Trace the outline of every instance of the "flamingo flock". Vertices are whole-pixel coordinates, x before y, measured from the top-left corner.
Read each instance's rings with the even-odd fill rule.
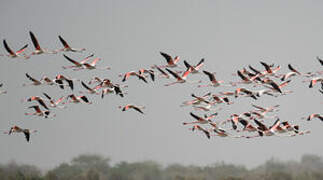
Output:
[[[28,103],[25,114],[27,116],[34,116],[46,118],[56,118],[55,109],[67,109],[70,104],[81,104],[92,105],[96,102],[91,100],[93,96],[100,96],[102,99],[110,94],[114,94],[121,98],[126,97],[127,93],[123,92],[124,88],[129,87],[125,82],[138,80],[138,83],[144,83],[149,84],[158,83],[160,78],[170,81],[163,86],[188,86],[185,84],[191,84],[201,90],[213,88],[216,93],[209,92],[207,93],[192,93],[189,100],[183,101],[181,107],[186,108],[192,108],[188,115],[194,120],[182,122],[183,127],[189,126],[189,130],[203,133],[208,139],[215,136],[231,138],[252,138],[268,136],[280,136],[289,137],[307,134],[311,132],[289,120],[282,120],[275,112],[279,111],[280,105],[268,105],[268,107],[263,107],[252,103],[249,111],[237,113],[233,112],[226,118],[221,120],[218,116],[223,110],[230,111],[230,107],[238,100],[244,98],[251,98],[254,102],[260,99],[264,96],[268,96],[274,98],[291,94],[295,91],[289,89],[290,84],[296,82],[300,82],[312,89],[316,89],[320,83],[320,86],[317,91],[323,95],[323,73],[322,69],[312,72],[303,73],[290,64],[287,65],[288,72],[281,73],[282,66],[260,61],[261,69],[255,69],[255,65],[241,68],[237,70],[232,76],[236,79],[231,81],[217,80],[217,72],[214,72],[210,69],[204,69],[206,61],[203,57],[195,66],[186,60],[182,61],[185,65],[181,67],[180,56],[173,56],[164,52],[160,52],[161,57],[166,60],[166,63],[159,65],[147,65],[151,68],[140,68],[136,70],[130,70],[118,75],[113,83],[111,79],[106,78],[94,77],[89,81],[67,77],[66,75],[58,74],[54,77],[33,77],[32,73],[26,72],[25,75],[27,79],[23,86],[46,86],[55,87],[65,90],[67,88],[74,92],[60,97],[53,97],[43,91],[42,95],[37,95],[25,98],[21,102]],[[6,40],[3,40],[4,49],[9,53],[0,56],[11,58],[21,58],[29,61],[35,55],[51,54],[62,57],[66,62],[72,64],[61,66],[65,71],[70,69],[74,71],[85,70],[89,70],[93,71],[100,70],[108,71],[112,67],[98,67],[97,63],[103,59],[95,57],[93,53],[83,58],[77,60],[70,56],[61,52],[81,53],[87,50],[84,48],[72,48],[63,37],[59,35],[58,38],[63,47],[55,50],[49,50],[40,46],[40,44],[34,33],[30,31],[29,33],[34,49],[31,53],[27,54],[28,44],[24,45],[20,50],[14,51],[10,48]],[[146,114],[144,105],[129,104],[116,106],[121,110],[121,112],[130,110],[142,115]],[[10,130],[3,133],[10,135],[14,133],[23,133],[29,143],[31,134],[39,131],[26,129],[13,125]],[[316,119],[323,121],[323,115],[313,111],[313,114],[300,118],[309,121]],[[83,88],[77,93],[74,91],[75,87],[75,83],[80,83]],[[317,57],[321,69],[323,65],[323,60]],[[192,75],[198,77],[197,82],[191,79]],[[0,94],[11,93],[6,90],[1,90]],[[301,81],[297,77],[301,77],[305,80]],[[223,91],[224,87],[230,90]],[[4,84],[0,84],[1,89]]]

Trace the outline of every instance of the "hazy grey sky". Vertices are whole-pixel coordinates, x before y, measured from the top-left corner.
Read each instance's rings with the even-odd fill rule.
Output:
[[[182,102],[190,99],[190,93],[203,94],[210,91],[214,93],[233,88],[211,88],[199,89],[194,85],[177,85],[170,87],[162,86],[169,81],[161,79],[154,83],[145,84],[134,79],[127,81],[129,88],[125,89],[128,93],[124,99],[111,94],[102,100],[98,97],[89,95],[92,105],[72,104],[66,109],[53,111],[58,116],[54,119],[45,119],[23,115],[33,103],[20,103],[22,98],[46,92],[55,98],[72,93],[70,90],[61,90],[56,87],[22,87],[22,83],[28,83],[25,72],[39,79],[43,74],[53,78],[58,73],[87,81],[94,76],[104,77],[120,83],[121,79],[118,74],[141,68],[147,68],[154,64],[164,64],[165,60],[159,55],[159,51],[181,56],[181,63],[185,59],[193,63],[204,57],[207,64],[202,68],[217,73],[217,78],[229,81],[238,81],[231,74],[249,64],[261,69],[260,60],[281,65],[281,72],[287,72],[287,64],[291,63],[302,72],[319,70],[319,64],[314,57],[323,55],[323,2],[314,0],[310,1],[266,1],[248,0],[242,1],[218,0],[200,1],[179,1],[167,0],[156,2],[147,0],[133,1],[79,1],[75,0],[31,1],[3,1],[0,7],[1,39],[5,39],[13,49],[17,49],[28,43],[28,53],[33,48],[28,32],[33,31],[42,47],[53,49],[62,48],[57,35],[62,35],[74,47],[85,47],[88,51],[81,53],[65,53],[74,58],[82,58],[92,52],[103,60],[97,66],[110,66],[113,70],[104,72],[99,70],[74,72],[69,70],[63,70],[62,66],[70,65],[61,54],[35,56],[28,60],[1,57],[1,81],[8,93],[0,96],[0,104],[2,117],[0,123],[1,130],[8,130],[10,126],[15,125],[40,131],[31,136],[31,142],[27,143],[20,133],[12,136],[0,135],[0,163],[14,159],[19,162],[30,163],[45,167],[52,167],[81,153],[98,153],[111,158],[113,162],[126,161],[155,160],[167,164],[176,162],[180,163],[204,165],[222,161],[254,166],[272,157],[277,157],[285,160],[298,158],[305,153],[312,153],[323,155],[323,147],[321,143],[323,124],[317,120],[306,122],[300,118],[314,112],[322,113],[322,95],[315,90],[308,88],[308,83],[301,83],[302,78],[294,78],[289,88],[295,93],[277,98],[263,97],[256,101],[249,98],[238,98],[232,106],[224,106],[216,121],[223,120],[233,113],[240,113],[251,109],[250,103],[262,105],[281,104],[281,110],[277,113],[282,121],[287,120],[301,125],[301,129],[310,129],[312,134],[290,138],[271,137],[250,139],[213,138],[209,140],[199,133],[192,133],[181,122],[193,120],[189,114],[193,109],[178,107]],[[133,103],[146,106],[146,116],[135,112],[121,112],[117,107],[129,103]],[[195,75],[189,78],[207,80],[207,76]],[[78,93],[82,88],[79,83],[73,93]],[[0,53],[6,53],[2,45]]]

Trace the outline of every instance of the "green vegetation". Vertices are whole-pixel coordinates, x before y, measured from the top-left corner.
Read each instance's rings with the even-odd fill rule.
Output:
[[[81,155],[73,159],[68,163],[63,163],[43,174],[36,166],[28,165],[20,165],[14,162],[10,162],[4,165],[0,165],[0,179],[3,180],[323,180],[323,161],[321,157],[314,155],[304,155],[299,162],[295,161],[284,162],[272,159],[257,167],[252,169],[248,169],[243,166],[222,163],[218,163],[202,167],[193,165],[187,166],[178,164],[174,164],[163,167],[159,164],[153,161],[136,162],[132,163],[125,162],[121,162],[113,166],[110,163],[110,159],[97,155],[88,154]]]

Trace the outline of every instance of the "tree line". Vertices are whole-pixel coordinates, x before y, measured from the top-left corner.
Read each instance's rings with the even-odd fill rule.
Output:
[[[68,163],[62,163],[56,167],[43,173],[39,168],[33,165],[19,164],[13,161],[4,164],[0,164],[0,179],[3,180],[323,180],[323,162],[320,156],[310,154],[301,156],[300,161],[282,161],[275,159],[271,159],[254,168],[249,169],[244,166],[240,165],[229,164],[222,162],[204,166],[174,164],[163,166],[157,162],[153,161],[133,162],[120,162],[114,165],[111,165],[110,159],[96,154],[84,154],[74,158]]]

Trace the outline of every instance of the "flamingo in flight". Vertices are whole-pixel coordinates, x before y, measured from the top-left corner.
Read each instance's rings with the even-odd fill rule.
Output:
[[[46,109],[49,110],[48,106],[45,104],[44,99],[40,98],[42,97],[36,96],[32,96],[28,98],[27,97],[26,101],[31,102],[32,101],[36,101],[42,106]]]
[[[198,116],[191,112],[190,113],[190,114],[193,118],[197,120],[198,121],[188,122],[183,122],[183,125],[194,124],[208,124],[209,122],[213,122],[210,120],[218,114],[219,113],[214,113],[210,116],[205,116],[205,118]]]
[[[65,77],[64,75],[58,74],[55,79],[55,80],[61,87],[64,86],[63,81],[65,81],[69,84],[68,85],[71,89],[72,90],[74,89],[74,85],[73,80],[76,80],[74,79],[70,79]],[[79,81],[78,79],[77,81]]]
[[[256,132],[257,130],[257,128],[253,126],[250,122],[242,118],[239,118],[239,123],[240,123],[245,127],[241,130],[243,131],[252,132]],[[238,131],[239,133],[239,130]]]
[[[3,132],[6,134],[11,135],[13,133],[23,133],[28,143],[30,141],[30,137],[31,133],[33,133],[37,132],[37,130],[33,130],[20,128],[21,127],[14,125],[16,126],[12,126],[9,131],[10,132]]]
[[[96,67],[96,63],[102,59],[100,58],[96,58],[90,63],[83,63],[81,68],[77,69],[74,70],[78,70],[85,69],[91,70],[95,69],[104,70],[108,70],[112,69],[109,67],[99,68],[101,67]]]
[[[189,64],[185,59],[184,61],[184,65],[185,65],[188,70],[189,68],[192,74],[198,73],[200,68],[204,65],[204,58],[202,58],[198,63],[197,65],[193,66]]]
[[[212,97],[217,104],[226,103],[228,105],[229,105],[234,103],[232,101],[231,103],[228,97],[219,97],[218,95],[214,94],[213,93]]]
[[[44,96],[48,99],[50,103],[50,107],[57,108],[55,107],[61,108],[65,108],[65,106],[59,106],[60,103],[62,103],[62,101],[66,98],[63,96],[57,100],[56,101],[50,97],[47,93],[43,93]]]
[[[309,88],[313,88],[316,83],[319,82],[323,82],[323,77],[315,77],[311,79],[310,83]]]
[[[201,97],[197,96],[196,96],[192,94],[192,97],[196,98],[195,99],[183,102],[181,106],[181,107],[184,106],[193,105],[197,105],[201,103],[201,102],[205,102],[205,101],[209,102],[205,99],[205,98],[209,97],[211,94],[210,92],[206,94]]]
[[[323,60],[317,56],[318,57],[316,57],[319,62],[321,65],[322,67],[323,65]]]
[[[42,116],[46,118],[48,118],[50,113],[50,111],[46,110],[47,111],[42,111],[38,105],[36,105],[28,107],[29,109],[32,108],[36,111],[33,113],[25,113],[25,115],[29,115]]]
[[[309,115],[307,119],[309,121],[313,119],[313,118],[317,118],[321,120],[322,122],[323,120],[323,116],[319,114],[315,113],[310,115]]]
[[[174,58],[166,53],[162,52],[159,53],[166,59],[167,63],[167,65],[163,66],[159,66],[160,68],[163,67],[167,67],[171,68],[179,66],[177,64],[180,59],[180,57],[178,56],[174,57]]]
[[[277,127],[278,132],[282,133],[286,132],[290,132],[292,131],[296,133],[300,132],[299,131],[299,126],[297,125],[291,125],[287,122],[289,121],[285,121],[280,124],[282,125],[281,130],[280,128],[279,130],[280,126]]]
[[[239,69],[237,72],[238,76],[243,80],[239,82],[231,82],[232,85],[235,86],[238,84],[250,84],[255,82],[255,78],[256,80],[259,76],[259,74],[256,75],[250,78],[245,76]]]
[[[203,73],[207,75],[211,83],[212,84],[204,85],[200,85],[197,87],[206,87],[210,86],[217,87],[221,85],[224,81],[221,80],[221,81],[216,80],[215,75],[215,73],[212,73],[207,71],[203,71]]]
[[[191,129],[193,131],[198,130],[204,133],[209,140],[210,138],[210,132],[198,125],[194,125]]]
[[[51,85],[57,85],[62,89],[64,89],[64,86],[68,86],[69,85],[64,85],[62,80],[58,79],[55,79],[53,80],[46,76],[44,76],[39,80],[42,82],[44,83],[42,84]]]
[[[245,88],[237,88],[235,91],[235,98],[237,98],[240,94],[244,93],[247,97],[250,97],[256,100],[257,100],[257,98],[255,92],[252,91]]]
[[[67,96],[67,100],[69,97],[70,101],[67,102],[71,103],[75,103],[75,104],[83,102],[88,104],[92,104],[92,102],[89,102],[88,98],[85,96],[84,95],[80,96],[75,96],[74,94],[70,94],[72,95]]]
[[[144,106],[137,106],[132,104],[128,104],[124,106],[122,107],[123,106],[119,106],[119,109],[122,109],[122,111],[126,111],[130,109],[133,109],[142,114],[143,114],[145,113],[141,110],[145,108]]]
[[[155,79],[155,75],[153,70],[147,69],[140,69],[139,71],[139,75],[140,75],[144,76],[145,72],[147,75],[147,72],[150,76],[153,82]]]
[[[292,80],[288,80],[280,84],[279,85],[272,80],[270,79],[264,79],[263,82],[264,82],[263,86],[268,88],[274,91],[274,92],[278,92],[282,94],[283,94],[283,91],[280,89],[282,88],[289,84],[291,81]],[[269,85],[271,86],[268,86]]]
[[[58,36],[61,43],[63,44],[64,48],[57,50],[58,51],[62,51],[69,52],[67,51],[74,52],[82,52],[86,50],[85,48],[78,49],[74,48],[72,48],[60,35]]]
[[[257,111],[264,112],[271,112],[275,111],[273,110],[278,111],[278,109],[276,110],[274,110],[280,106],[281,105],[277,105],[268,107],[263,107],[253,104],[251,104],[253,107],[257,109]]]
[[[302,74],[293,67],[292,66],[291,64],[288,64],[288,67],[291,71],[287,73],[282,76],[281,81],[284,81],[289,78],[295,76],[300,75]]]
[[[95,88],[91,88],[88,86],[82,81],[81,82],[82,86],[88,91],[86,92],[90,94],[94,94],[98,95],[100,93],[98,92],[97,91]],[[84,93],[82,92],[81,92],[79,93]]]
[[[254,122],[258,125],[257,130],[258,128],[258,132],[260,136],[271,136],[275,135],[275,131],[277,131],[277,128],[280,124],[280,120],[278,119],[275,121],[273,125],[269,128],[266,127],[266,126],[256,119],[254,119]]]
[[[82,60],[79,62],[78,62],[75,60],[71,58],[64,54],[62,55],[70,62],[74,64],[74,66],[63,66],[63,69],[74,68],[82,68],[82,65],[87,62],[90,58],[94,56],[94,54],[90,54],[90,55],[86,57]]]
[[[280,66],[277,66],[277,67],[273,69],[273,67],[272,69],[273,65],[268,65],[267,63],[260,61],[260,63],[264,66],[266,70],[263,72],[261,73],[264,75],[275,75],[275,74],[279,69],[280,71]]]
[[[33,33],[33,32],[30,31],[29,33],[32,41],[35,48],[35,51],[32,52],[30,56],[33,55],[37,55],[46,53],[47,54],[55,54],[58,52],[54,51],[49,51],[48,49],[42,48],[41,48],[37,39]]]
[[[234,136],[230,134],[226,131],[223,129],[218,127],[214,127],[213,130],[213,132],[217,133],[216,134],[212,136],[227,137],[236,138],[240,138],[244,136]]]
[[[165,86],[168,86],[173,85],[179,83],[184,83],[188,81],[186,80],[188,75],[189,75],[191,71],[189,69],[185,71],[182,75],[181,77],[178,73],[177,73],[167,68],[166,69],[174,78],[175,76],[176,81],[168,84],[165,84]],[[193,83],[199,83],[202,81],[198,81],[196,82],[190,82]]]
[[[27,44],[17,51],[15,52],[9,47],[5,39],[3,41],[4,46],[6,50],[9,54],[7,56],[12,58],[23,57],[26,59],[30,58],[27,55],[23,53],[26,49],[28,46],[28,44]]]
[[[163,77],[169,79],[170,76],[163,70],[159,67],[156,65],[155,65],[151,68],[156,68],[161,74],[160,73],[159,77]]]
[[[23,86],[32,85],[37,86],[42,84],[42,82],[38,80],[37,80],[29,75],[28,73],[25,73],[26,77],[33,82],[30,84],[23,84]]]
[[[122,82],[124,82],[131,76],[136,76],[141,80],[142,80],[146,83],[148,83],[146,79],[143,75],[139,74],[138,73],[134,71],[132,71],[125,73],[125,75],[123,77]]]
[[[93,77],[88,83],[89,85],[95,83],[101,83],[102,81],[103,80],[98,77]]]

